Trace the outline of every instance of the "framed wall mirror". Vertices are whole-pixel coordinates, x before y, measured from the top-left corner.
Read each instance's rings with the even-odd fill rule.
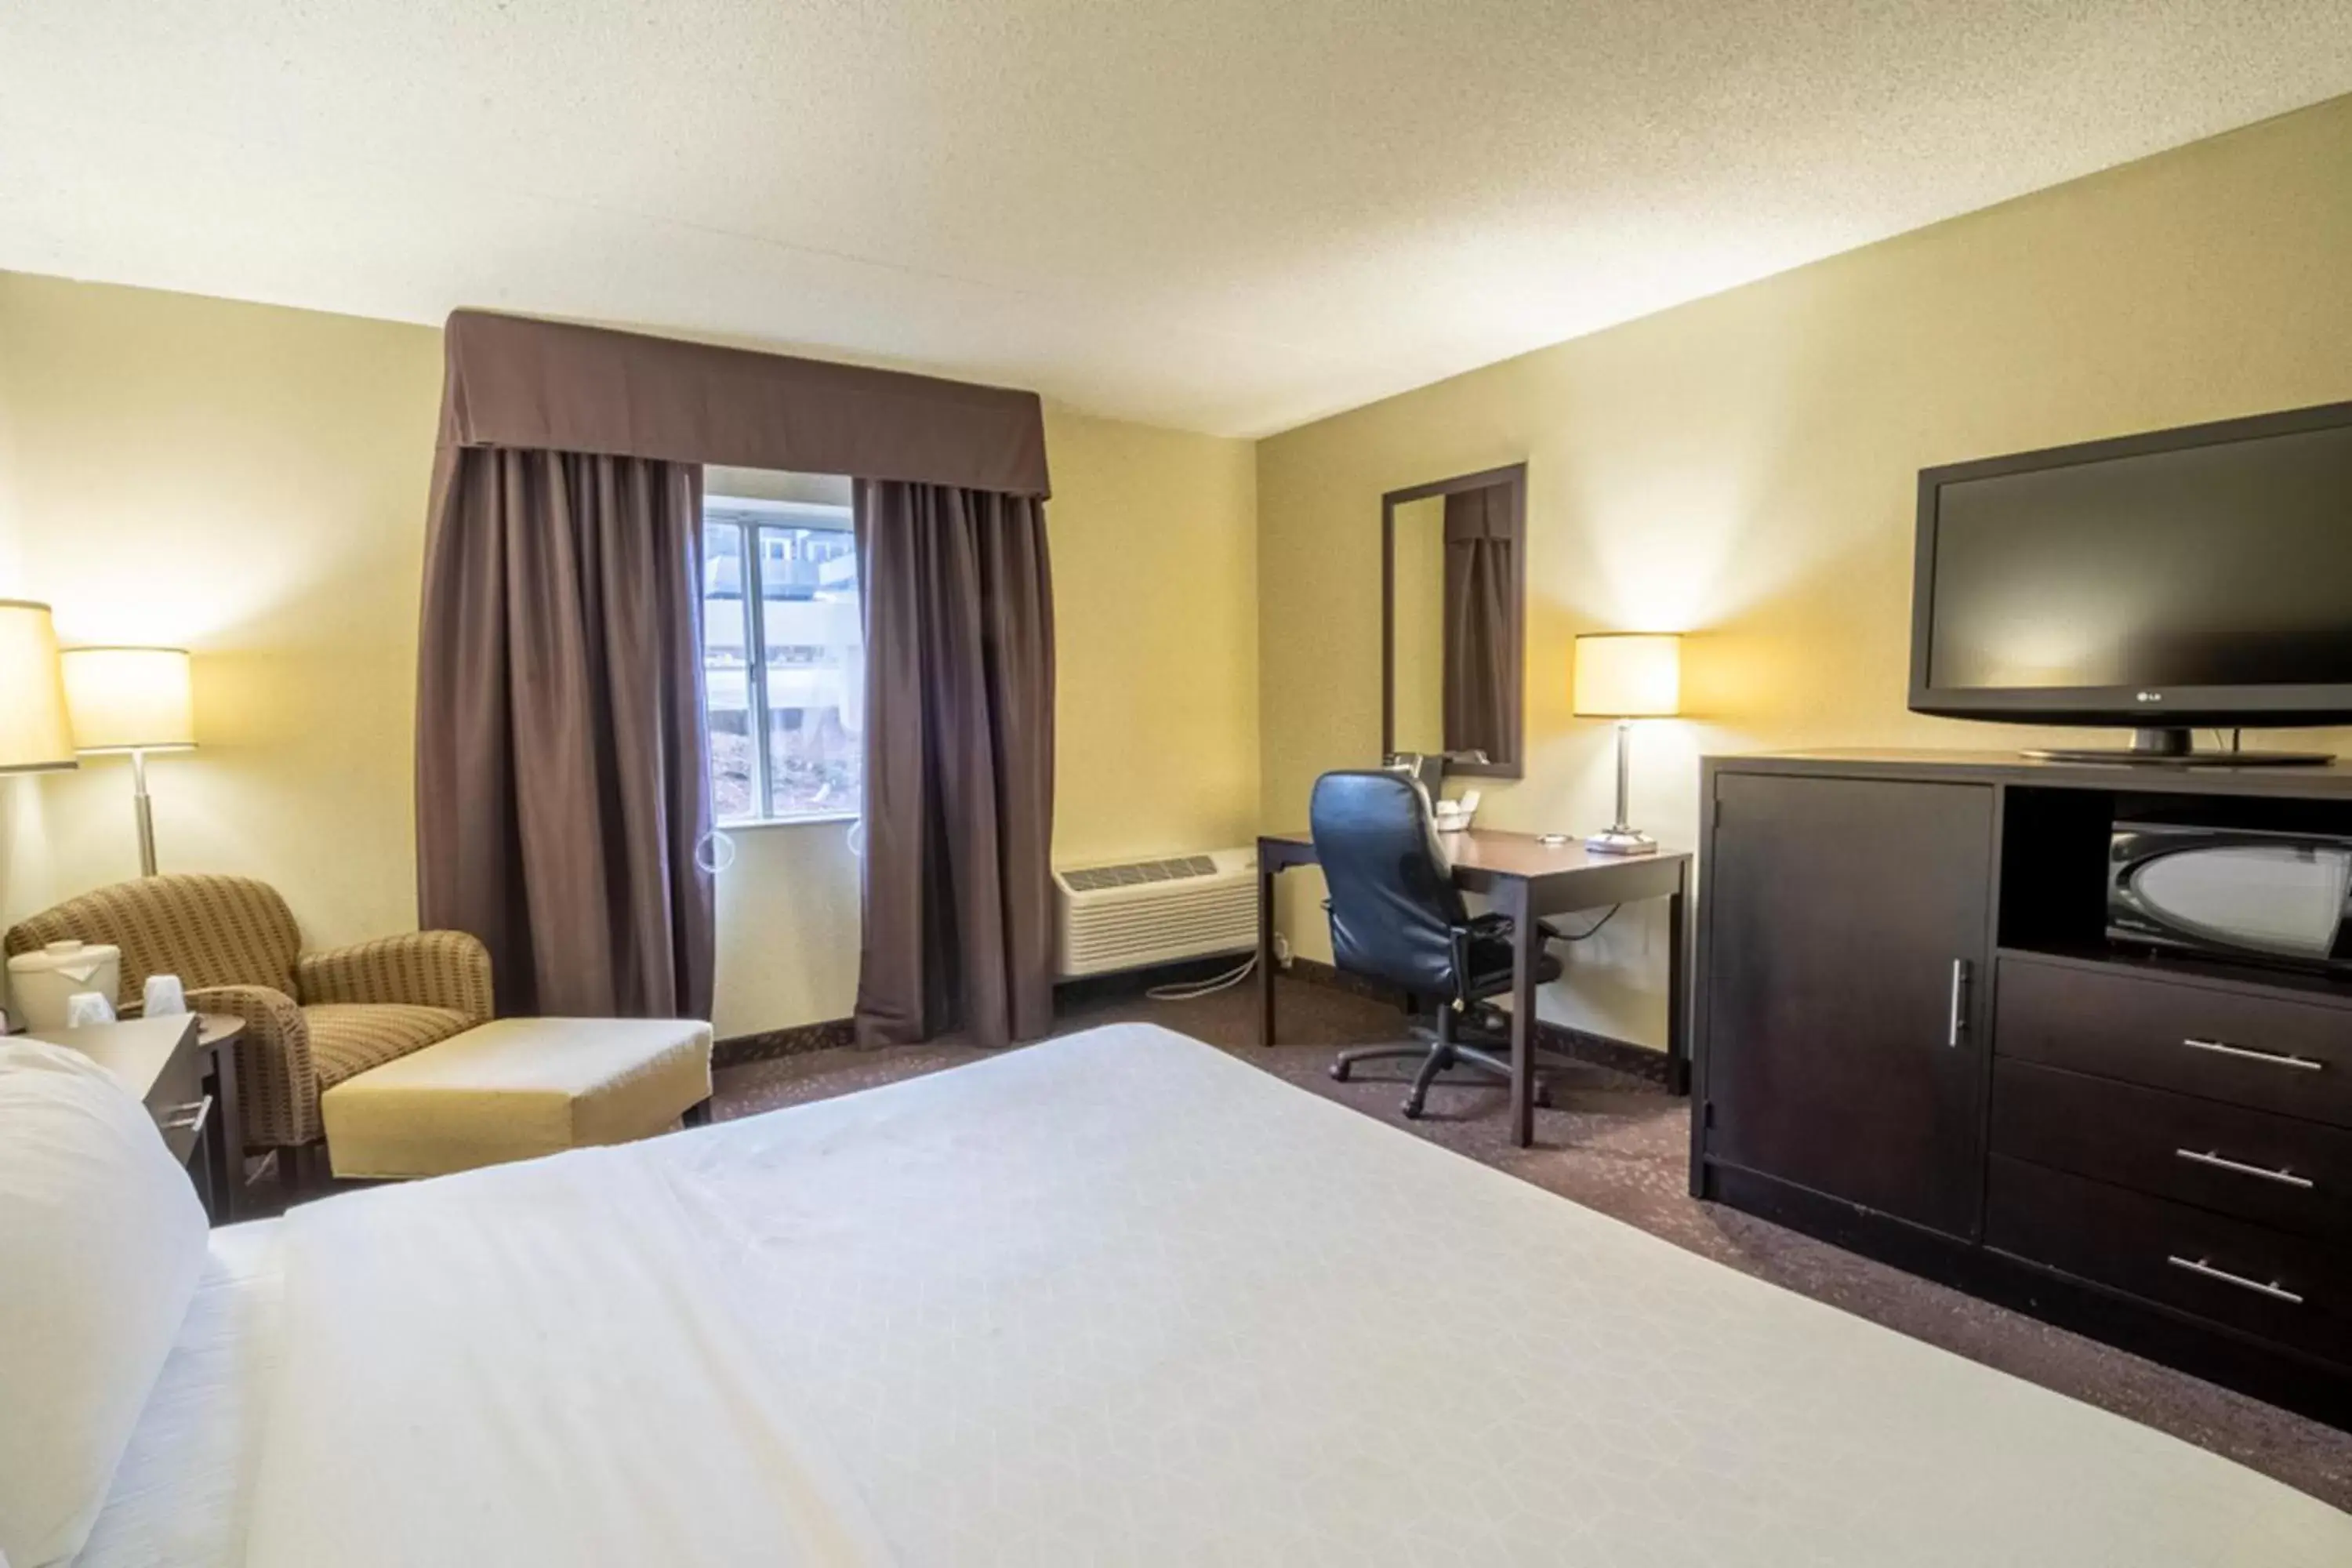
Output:
[[[1517,464],[1390,492],[1382,500],[1383,755],[1402,752],[1447,756],[1447,773],[1517,778],[1522,773],[1522,680],[1524,636],[1525,464]]]

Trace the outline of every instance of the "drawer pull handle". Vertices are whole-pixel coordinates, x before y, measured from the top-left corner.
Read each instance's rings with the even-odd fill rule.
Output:
[[[2311,1179],[2298,1175],[2286,1169],[2274,1169],[2232,1160],[2215,1152],[2176,1148],[2176,1158],[2207,1166],[2305,1190],[2312,1189],[2315,1184]]]
[[[2184,1038],[2181,1043],[2188,1048],[2298,1070],[2321,1071],[2324,1066],[2323,1062],[2302,1057],[2236,1046],[2216,1040],[2192,1037]]]
[[[1967,995],[1970,975],[1970,964],[1967,959],[1955,959],[1951,964],[1948,1020],[1947,1047],[1958,1048],[1966,1025]]]
[[[173,1131],[194,1131],[200,1134],[213,1107],[214,1099],[208,1093],[197,1100],[176,1106],[162,1123],[164,1130]]]
[[[2275,1282],[2263,1282],[2213,1267],[2202,1258],[2192,1259],[2171,1254],[2167,1260],[2170,1266],[2293,1305],[2303,1305],[2304,1297],[2283,1288]]]

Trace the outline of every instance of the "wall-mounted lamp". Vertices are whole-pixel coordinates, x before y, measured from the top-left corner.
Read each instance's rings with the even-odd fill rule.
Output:
[[[1608,633],[1579,636],[1575,640],[1572,689],[1576,716],[1616,719],[1616,814],[1612,826],[1586,839],[1587,849],[1598,853],[1632,855],[1655,852],[1656,839],[1631,826],[1628,818],[1630,735],[1634,719],[1675,716],[1680,710],[1680,637],[1676,634]]]
[[[154,876],[157,867],[145,763],[148,752],[189,750],[195,745],[189,655],[182,649],[142,647],[90,647],[67,650],[63,656],[64,679],[76,749],[86,754],[127,753],[131,761],[142,876]]]

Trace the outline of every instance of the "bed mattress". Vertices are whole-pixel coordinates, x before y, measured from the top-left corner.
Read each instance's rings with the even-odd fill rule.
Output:
[[[310,1205],[285,1221],[278,1379],[245,1500],[206,1491],[206,1517],[250,1514],[252,1568],[496,1561],[504,1564],[634,1563],[1167,1563],[2117,1564],[2341,1568],[2352,1560],[2352,1518],[2205,1451],[1758,1281],[1291,1087],[1195,1041],[1148,1026],[1112,1026],[925,1079],[621,1149],[599,1150]],[[109,1516],[110,1548],[164,1528]],[[239,1385],[229,1425],[250,1415],[252,1387]]]

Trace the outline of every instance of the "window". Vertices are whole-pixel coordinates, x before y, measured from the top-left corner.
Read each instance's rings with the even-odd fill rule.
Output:
[[[722,824],[855,815],[862,803],[864,661],[856,556],[848,510],[837,506],[712,497],[704,508],[704,659],[716,816]]]

